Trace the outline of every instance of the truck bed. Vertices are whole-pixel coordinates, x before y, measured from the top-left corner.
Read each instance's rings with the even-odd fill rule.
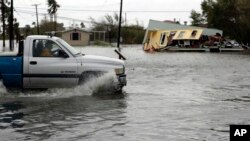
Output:
[[[13,87],[18,88],[22,88],[22,84],[23,78],[22,80],[23,64],[23,57],[21,56],[16,56],[8,54],[3,54],[5,55],[3,57],[1,53],[0,58],[0,79],[6,87],[11,88]]]
[[[16,52],[10,51],[12,52],[0,52],[0,57],[11,56],[17,56],[18,52]]]

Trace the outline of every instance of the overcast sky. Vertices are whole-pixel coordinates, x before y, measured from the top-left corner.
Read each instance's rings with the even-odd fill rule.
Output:
[[[200,6],[202,0],[123,0],[123,19],[126,13],[127,24],[135,24],[137,20],[138,22],[144,26],[147,27],[149,19],[160,20],[160,21],[167,20],[173,20],[174,18],[182,23],[186,21],[190,22],[190,11],[193,9],[197,11],[201,11]],[[120,9],[120,0],[57,0],[58,4],[61,6],[58,11],[58,21],[63,23],[67,26],[74,24],[80,24],[80,20],[86,21],[84,25],[88,26],[89,17],[92,17],[98,20],[101,20],[105,14],[112,14]],[[45,17],[45,13],[47,13],[47,0],[14,0],[14,7],[16,11],[14,14],[20,23],[20,26],[24,26],[27,24],[31,24],[36,21],[35,8],[32,4],[41,4],[38,6],[39,20]],[[76,19],[75,21],[71,20],[65,20],[65,18],[71,18]],[[161,12],[155,12],[159,10]]]

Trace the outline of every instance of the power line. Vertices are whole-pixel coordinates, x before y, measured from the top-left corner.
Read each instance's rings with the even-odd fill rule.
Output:
[[[67,20],[76,21],[88,23],[92,23],[93,22],[89,21],[73,18],[65,17],[61,16],[57,16],[57,18]],[[19,13],[29,14],[33,14],[32,15],[36,13],[32,11],[20,10],[18,10]],[[45,15],[46,14],[47,16],[47,13],[38,13],[38,15]]]
[[[112,6],[119,5],[119,3],[112,3],[110,4],[106,4],[98,5],[92,6],[94,5],[90,6],[85,6],[85,8],[92,8],[90,7],[97,8],[101,7],[104,8],[102,7]],[[63,6],[64,8],[61,7],[59,10],[64,9],[73,9],[71,10],[77,9],[81,8],[80,9],[84,8],[82,6],[80,7],[70,6],[66,6],[66,8],[65,7],[65,6]],[[18,6],[15,8],[20,8],[31,9],[31,7],[27,6],[28,7],[24,6]],[[41,9],[47,10],[47,8],[38,8]]]
[[[191,11],[187,10],[156,10],[158,11],[150,10],[124,10],[124,12],[131,13],[189,13],[192,11],[190,10]],[[91,9],[73,9],[63,8],[58,9],[61,11],[79,11],[94,12],[119,12],[119,10],[107,10]],[[28,7],[17,7],[15,8],[20,8],[20,9],[24,8],[27,9],[31,9]],[[46,8],[38,8],[41,9],[46,10]]]
[[[102,24],[103,26],[103,23],[100,23],[91,21],[85,20],[74,18],[61,16],[57,16],[58,19],[71,21],[75,21],[87,23],[93,24],[91,23],[98,24]],[[35,12],[27,10],[18,10],[19,13],[28,14],[33,15],[37,14]],[[39,12],[38,15],[43,15],[41,16],[48,15],[48,13],[43,12]],[[104,25],[108,26],[110,25],[106,24]],[[126,20],[129,21],[133,21],[131,20]]]
[[[14,12],[23,19],[26,20],[33,21],[29,19],[28,19],[23,16],[14,8]]]
[[[25,0],[21,0],[21,2],[25,2],[23,3],[28,6],[27,2]]]
[[[102,4],[98,5],[87,5],[79,7],[73,6],[66,6],[67,8],[75,8],[73,9],[78,8],[97,8],[102,7],[106,6],[104,7],[113,6],[120,5],[119,1],[118,3]],[[105,2],[104,1],[104,3],[105,3]],[[65,7],[65,6],[64,6],[64,7]]]
[[[71,21],[75,21],[87,23],[93,24],[94,23],[95,24],[109,26],[113,26],[110,24],[106,23],[102,23],[90,21],[84,20],[73,18],[61,16],[57,16],[58,19]],[[29,14],[33,15],[36,14],[32,11],[26,11],[24,10],[20,11],[20,10],[17,12],[25,14]],[[42,15],[46,14],[48,13],[39,13],[37,14]]]

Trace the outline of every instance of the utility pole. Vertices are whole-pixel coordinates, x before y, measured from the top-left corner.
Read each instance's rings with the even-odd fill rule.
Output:
[[[11,0],[11,4],[10,9],[11,13],[10,14],[10,20],[9,27],[10,25],[9,30],[10,30],[9,33],[9,43],[10,51],[13,51],[14,47],[13,46],[13,0]]]
[[[36,14],[37,24],[37,32],[38,36],[40,33],[39,32],[39,28],[38,17],[38,13],[37,6],[41,4],[34,4],[31,6],[35,6],[36,10]]]
[[[120,52],[120,41],[121,29],[122,15],[122,14],[123,0],[121,0],[120,5],[120,12],[119,21],[118,32],[117,43],[117,47]]]

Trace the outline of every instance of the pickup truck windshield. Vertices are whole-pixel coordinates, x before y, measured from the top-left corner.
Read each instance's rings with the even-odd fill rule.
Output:
[[[77,50],[68,44],[68,43],[61,39],[57,39],[56,41],[63,46],[74,55],[81,55],[81,53]]]

